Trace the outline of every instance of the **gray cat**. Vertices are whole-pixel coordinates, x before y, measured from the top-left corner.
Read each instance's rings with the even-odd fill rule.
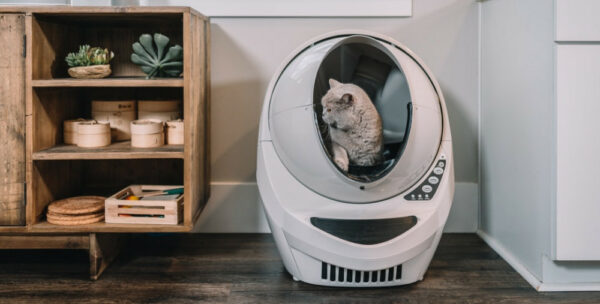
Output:
[[[330,88],[320,101],[323,107],[322,119],[328,126],[328,130],[331,140],[333,156],[336,164],[342,171],[347,172],[350,163],[361,166],[374,166],[382,161],[383,136],[381,119],[374,105],[364,90],[353,84],[344,84],[330,78]]]

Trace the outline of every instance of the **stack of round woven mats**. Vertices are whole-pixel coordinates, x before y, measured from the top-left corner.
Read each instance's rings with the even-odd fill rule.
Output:
[[[104,220],[104,207],[105,197],[97,196],[78,196],[64,199],[52,202],[48,207],[47,214],[47,222],[58,225],[78,225],[96,223]]]

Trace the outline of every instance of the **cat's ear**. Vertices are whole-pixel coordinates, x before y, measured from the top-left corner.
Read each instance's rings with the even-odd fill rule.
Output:
[[[347,93],[342,96],[342,101],[347,104],[352,104],[352,103],[354,99],[352,95],[348,93]]]
[[[330,88],[333,88],[338,86],[342,84],[338,81],[332,78],[330,78],[329,81]]]

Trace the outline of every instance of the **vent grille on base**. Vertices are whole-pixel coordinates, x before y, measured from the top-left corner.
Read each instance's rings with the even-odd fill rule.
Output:
[[[362,271],[344,268],[335,265],[322,262],[321,269],[321,279],[334,282],[347,283],[382,283],[396,281],[402,279],[402,265],[399,265],[385,269],[372,271]]]

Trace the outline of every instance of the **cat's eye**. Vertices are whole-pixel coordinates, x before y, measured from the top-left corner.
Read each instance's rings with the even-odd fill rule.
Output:
[[[328,107],[327,112],[331,112],[331,109],[329,108]]]

